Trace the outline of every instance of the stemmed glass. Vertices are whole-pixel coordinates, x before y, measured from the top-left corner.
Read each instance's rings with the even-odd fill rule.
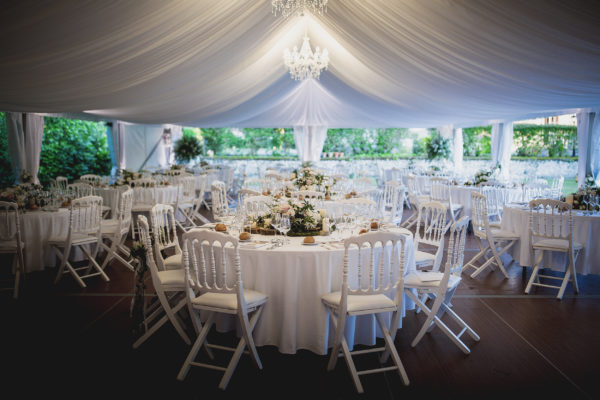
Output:
[[[277,234],[277,232],[281,230],[281,226],[282,214],[280,213],[276,213],[273,217],[271,221],[271,225],[275,230],[275,235],[278,235]],[[277,237],[277,236],[276,236],[275,241],[278,242]]]
[[[585,211],[584,209],[583,215],[588,215],[588,212],[590,195],[586,194],[585,193],[582,197],[582,202],[585,206]]]
[[[284,243],[289,243],[289,239],[287,237],[287,232],[291,230],[291,225],[289,215],[285,214],[281,215],[279,230],[281,231],[284,236]]]

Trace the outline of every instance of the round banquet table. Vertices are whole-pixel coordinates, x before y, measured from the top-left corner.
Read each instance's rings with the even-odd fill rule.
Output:
[[[281,353],[294,354],[299,349],[306,349],[318,354],[324,355],[333,342],[333,329],[327,312],[321,301],[321,296],[341,289],[344,252],[343,242],[330,243],[331,248],[326,248],[321,243],[334,240],[329,237],[316,237],[317,245],[311,246],[302,245],[303,237],[289,237],[290,244],[270,249],[273,236],[265,236],[253,234],[251,243],[240,243],[239,251],[242,267],[242,277],[245,288],[259,291],[269,296],[253,333],[256,346],[275,345]],[[377,336],[381,336],[374,317],[370,316],[349,317],[346,337],[351,348],[354,344],[374,345]],[[398,227],[398,231],[407,237],[405,249],[405,274],[416,270],[412,234],[407,230]],[[220,314],[216,321],[217,330],[222,331],[240,330],[234,317]],[[414,308],[414,303],[407,301],[408,297],[404,296],[404,309]],[[388,257],[391,250],[389,244],[385,249]],[[356,324],[356,330],[352,336],[352,324]],[[391,316],[389,312],[386,321],[390,323]],[[229,278],[233,279],[233,273],[228,273]],[[350,254],[358,254],[355,248]],[[389,295],[393,298],[393,290]]]
[[[471,198],[471,193],[479,191],[480,187],[474,186],[464,186],[459,185],[455,186],[450,186],[450,195],[452,196],[452,200],[453,204],[459,204],[463,206],[463,210],[460,216],[469,216],[469,218],[472,218]],[[519,188],[503,188],[502,190],[508,191],[508,199],[512,202],[521,200],[522,194],[522,190]]]
[[[584,215],[579,211],[573,211],[573,240],[583,245],[583,249],[578,256],[576,262],[576,271],[580,274],[600,274],[600,248],[599,244],[600,230],[600,215]],[[520,236],[520,240],[509,250],[509,254],[522,266],[532,266],[529,250],[529,235],[530,213],[526,205],[505,205],[501,225],[502,229],[513,231]],[[565,271],[566,253],[552,252],[551,255],[544,255],[543,265],[558,271]]]
[[[153,188],[139,188],[134,191],[134,196],[133,200],[134,204],[137,202],[145,203],[149,202],[152,197],[151,193],[152,189],[156,191],[156,204],[172,204],[176,202],[178,191],[178,185],[170,185],[168,186],[160,186]],[[116,218],[120,192],[118,188],[97,188],[97,194],[103,198],[103,205],[110,207],[112,211],[111,214],[111,218]]]
[[[52,237],[61,236],[67,236],[69,227],[69,209],[61,208],[57,211],[28,211],[20,213],[20,226],[22,239],[25,244],[24,255],[24,268],[26,273],[34,271],[41,271],[47,266],[56,266],[56,254],[48,244],[48,240]],[[78,248],[72,257],[73,259],[82,259],[82,254]]]

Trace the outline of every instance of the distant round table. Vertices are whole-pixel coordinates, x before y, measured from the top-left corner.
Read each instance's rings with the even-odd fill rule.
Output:
[[[573,240],[582,244],[584,248],[576,259],[576,271],[580,274],[600,274],[600,215],[583,215],[581,211],[573,211]],[[504,207],[501,225],[502,229],[512,231],[518,234],[520,238],[508,252],[521,266],[532,266],[532,261],[530,256],[529,241],[530,210],[524,205],[514,205]],[[552,252],[552,256],[544,256],[543,265],[563,272],[566,260],[565,253]]]

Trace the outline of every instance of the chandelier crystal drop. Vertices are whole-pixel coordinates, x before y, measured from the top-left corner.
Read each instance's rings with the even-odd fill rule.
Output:
[[[312,51],[309,42],[310,39],[306,36],[304,37],[302,46],[299,53],[297,46],[294,45],[293,52],[286,48],[284,51],[284,64],[289,69],[291,78],[298,80],[303,80],[311,77],[317,79],[318,79],[322,70],[327,68],[329,60],[327,48],[322,50],[317,46],[314,54]]]
[[[279,12],[285,18],[296,12],[300,14],[306,9],[315,14],[323,15],[323,13],[327,11],[327,6],[328,0],[271,0],[273,14],[277,15]]]

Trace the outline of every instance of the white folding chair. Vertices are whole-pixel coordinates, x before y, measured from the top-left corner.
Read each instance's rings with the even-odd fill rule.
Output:
[[[518,234],[510,231],[490,227],[487,211],[486,197],[480,193],[471,192],[472,221],[474,234],[480,250],[463,268],[473,268],[476,270],[470,275],[473,279],[488,267],[494,264],[499,267],[507,279],[508,275],[500,256],[512,247],[520,238]],[[486,261],[480,266],[476,266],[476,261],[482,257],[486,257]],[[488,251],[492,253],[492,257],[487,256]],[[484,241],[488,242],[484,247]],[[509,265],[513,264],[513,259]]]
[[[335,330],[335,335],[327,369],[333,370],[340,356],[344,356],[358,394],[364,392],[360,379],[360,375],[396,370],[405,386],[410,383],[394,344],[394,340],[399,324],[403,308],[403,294],[404,254],[406,237],[398,233],[377,231],[344,239],[345,252],[341,291],[331,292],[321,297],[322,301],[329,312],[330,318]],[[357,351],[350,351],[345,335],[347,317],[374,314],[384,338],[386,346]],[[391,353],[393,365],[369,370],[357,371],[351,355],[355,355],[374,352],[383,352],[380,358],[381,363],[385,363]],[[387,328],[381,313],[392,312],[391,325]],[[393,300],[386,295],[391,292],[395,293]],[[387,245],[391,253],[385,255]]]
[[[396,224],[400,224],[402,220],[404,207],[406,188],[397,181],[389,181],[385,183],[383,194],[383,207],[384,221]]]
[[[431,201],[436,201],[445,205],[450,213],[450,219],[447,223],[447,228],[449,228],[451,224],[457,221],[458,217],[464,208],[461,204],[454,204],[452,200],[451,187],[448,178],[433,177],[429,179],[431,183],[430,192],[430,197]]]
[[[179,194],[177,197],[174,207],[175,211],[179,211],[184,218],[184,221],[175,220],[177,226],[184,232],[188,231],[190,229],[197,227],[194,215],[200,205],[196,200],[196,178],[193,176],[183,176],[178,179],[177,183],[180,185]]]
[[[501,196],[500,191],[504,189],[502,189],[492,185],[485,185],[480,187],[479,192],[484,195],[486,199],[487,213],[490,228],[501,228],[501,208],[500,204]]]
[[[145,250],[146,263],[149,270],[156,295],[156,300],[149,305],[143,321],[145,332],[133,344],[133,348],[137,348],[143,343],[162,326],[169,321],[186,344],[190,346],[191,342],[185,331],[183,323],[176,314],[187,304],[185,294],[185,274],[183,269],[169,270],[160,270],[156,264],[150,236],[148,221],[145,216],[141,215],[137,217],[140,233],[140,239],[144,246]]]
[[[57,176],[55,179],[55,184],[57,189],[61,192],[66,192],[68,184],[68,179],[65,177],[61,176]]]
[[[117,218],[115,219],[101,221],[102,247],[107,253],[106,257],[101,267],[104,271],[105,268],[112,259],[116,259],[133,272],[135,268],[132,263],[133,261],[130,257],[130,249],[124,245],[132,222],[132,217],[133,189],[126,189],[120,193]],[[105,243],[104,240],[108,241],[109,244]]]
[[[99,249],[101,241],[101,220],[102,198],[98,196],[88,196],[75,199],[71,202],[69,221],[69,227],[67,235],[59,237],[55,236],[49,238],[48,243],[54,250],[61,262],[54,284],[58,283],[64,274],[70,273],[81,287],[87,287],[83,280],[84,279],[98,275],[108,282],[109,278],[95,259]],[[87,266],[79,267],[73,267],[69,260],[73,247],[79,247],[90,262]],[[78,272],[83,270],[86,270],[81,276]],[[93,246],[91,252],[87,247]]]
[[[237,203],[238,207],[243,205],[246,198],[252,196],[258,196],[262,195],[262,193],[258,191],[250,189],[242,188],[238,190],[237,195]]]
[[[554,199],[560,199],[562,195],[562,193],[564,182],[564,176],[561,176],[557,178],[553,178],[551,185],[551,194]]]
[[[220,181],[213,181],[211,187],[212,207],[213,219],[220,221],[222,216],[229,214],[229,207],[227,198],[226,193],[226,188],[224,182]]]
[[[26,244],[22,241],[20,225],[20,215],[17,203],[0,201],[0,220],[2,223],[0,226],[0,254],[13,254],[12,272],[15,277],[14,287],[12,287],[14,300],[18,298],[21,276],[25,276],[23,250]]]
[[[185,233],[182,238],[184,245],[185,280],[189,312],[198,336],[176,378],[184,380],[191,366],[196,366],[225,371],[218,388],[225,390],[243,352],[247,348],[253,361],[258,368],[263,368],[255,346],[252,334],[267,299],[266,295],[243,287],[241,266],[237,238],[218,232],[199,230]],[[235,349],[208,344],[206,339],[218,313],[237,315],[242,332],[242,337]],[[195,361],[199,350],[203,347],[234,351],[227,368]],[[208,318],[203,326],[199,317],[199,312],[209,312]],[[253,314],[249,320],[249,313]]]
[[[156,255],[157,264],[160,270],[183,269],[182,258],[182,254],[178,239],[173,206],[162,204],[157,204],[152,208],[150,213],[151,217],[151,222],[152,232],[154,239],[154,251]]]
[[[138,214],[146,214],[149,216],[152,208],[156,203],[156,181],[151,178],[139,178],[131,181],[131,187],[133,190],[132,218],[136,218]],[[132,237],[135,241],[136,224],[131,224],[131,229]]]
[[[538,199],[529,202],[530,214],[529,228],[530,242],[530,259],[534,261],[532,273],[524,293],[529,293],[532,286],[538,286],[559,289],[556,299],[562,299],[568,282],[572,282],[575,293],[578,293],[577,275],[575,265],[578,255],[583,249],[583,245],[573,240],[572,230],[573,226],[572,205],[554,199]],[[559,252],[566,253],[567,260],[563,277],[539,274],[545,252]],[[560,286],[542,283],[539,278],[562,281]],[[536,260],[535,251],[539,253]]]
[[[412,348],[416,346],[425,334],[437,326],[466,354],[470,353],[469,349],[460,338],[466,332],[475,340],[479,342],[480,338],[452,309],[451,300],[460,282],[463,265],[466,233],[469,220],[469,216],[464,216],[451,226],[446,264],[443,272],[417,271],[410,273],[405,277],[404,286],[406,295],[414,301],[419,310],[423,311],[427,317],[422,327],[411,344]],[[449,314],[452,318],[462,329],[457,335],[441,320],[445,313]],[[425,300],[432,298],[434,302],[431,308],[427,307]]]
[[[92,174],[86,174],[79,177],[80,181],[90,184],[90,185],[95,186],[99,185],[102,180],[102,177],[98,175]]]
[[[93,195],[93,187],[89,183],[83,182],[76,182],[68,185],[66,190],[68,194],[69,193],[72,198],[78,198],[85,197]]]
[[[268,211],[269,207],[274,200],[269,196],[256,195],[258,196],[252,196],[246,197],[243,204],[246,209],[248,213],[257,214],[264,213]]]
[[[438,271],[442,260],[444,244],[444,236],[447,230],[446,218],[447,210],[446,206],[438,202],[432,202],[420,204],[417,219],[417,226],[414,237],[415,260],[417,268],[432,266],[432,271]],[[435,253],[426,252],[419,249],[421,244],[436,247]]]

